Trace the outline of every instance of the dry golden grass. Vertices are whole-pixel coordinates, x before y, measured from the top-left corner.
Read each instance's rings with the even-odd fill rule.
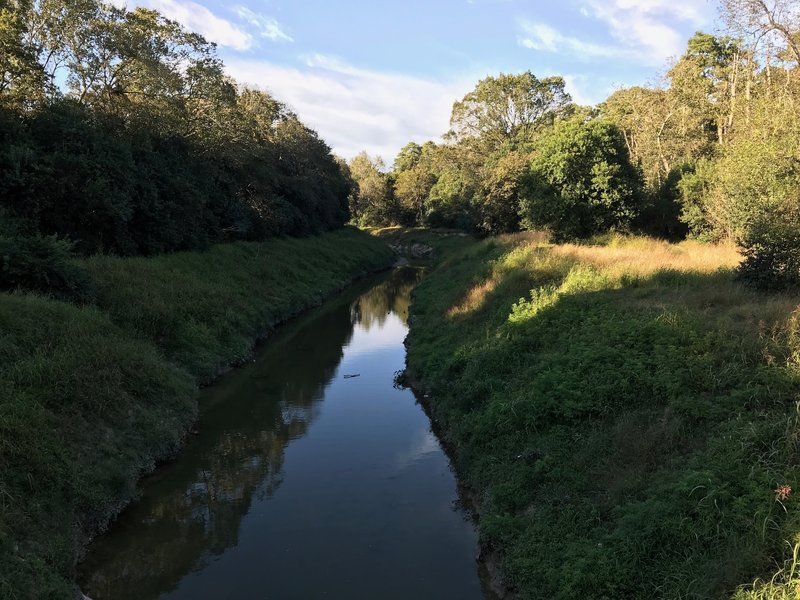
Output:
[[[448,317],[453,317],[474,312],[480,309],[484,304],[489,294],[495,290],[499,281],[499,277],[495,274],[489,279],[470,288],[457,304],[449,308],[447,312]]]
[[[676,244],[643,237],[634,238],[616,238],[607,246],[589,246],[566,244],[554,246],[552,250],[554,254],[571,258],[600,267],[611,276],[625,274],[648,275],[661,271],[670,270],[684,272],[711,273],[723,269],[734,269],[742,258],[734,245],[708,244],[692,241],[686,241]]]
[[[446,313],[451,318],[476,313],[486,306],[488,298],[499,286],[519,288],[519,296],[526,296],[530,288],[542,273],[561,273],[565,278],[576,263],[598,269],[598,274],[611,287],[626,286],[625,280],[643,280],[660,273],[671,272],[712,276],[722,274],[688,286],[677,286],[659,297],[633,295],[625,300],[634,307],[680,305],[695,309],[725,309],[734,320],[755,323],[766,322],[769,329],[785,331],[797,329],[796,317],[799,311],[800,297],[788,294],[762,295],[738,283],[732,273],[742,258],[736,247],[728,244],[706,244],[694,241],[686,241],[676,244],[645,237],[615,237],[605,245],[548,244],[546,235],[538,231],[499,236],[492,241],[512,249],[492,266],[491,272],[481,281],[470,287]]]

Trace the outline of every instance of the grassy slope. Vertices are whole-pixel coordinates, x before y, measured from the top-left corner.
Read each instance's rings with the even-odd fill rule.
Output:
[[[102,528],[134,494],[137,476],[177,450],[195,414],[197,385],[249,354],[253,341],[277,323],[314,304],[358,276],[391,264],[392,256],[383,243],[355,230],[348,229],[310,239],[222,245],[204,253],[181,253],[146,259],[93,258],[85,262],[99,290],[97,307],[80,307],[32,295],[0,294],[0,598],[69,598],[74,592],[71,582],[76,557],[87,535]]]
[[[613,240],[604,247],[547,246],[528,236],[485,240],[450,254],[416,291],[409,345],[409,371],[430,394],[433,414],[445,427],[455,451],[458,469],[480,495],[482,541],[499,551],[506,579],[525,598],[722,598],[757,575],[772,572],[800,528],[798,491],[778,501],[775,491],[779,485],[798,485],[800,457],[797,399],[800,381],[797,298],[760,295],[737,285],[730,270],[739,258],[729,249],[686,243],[674,246],[647,240]],[[769,595],[759,585],[755,594]]]

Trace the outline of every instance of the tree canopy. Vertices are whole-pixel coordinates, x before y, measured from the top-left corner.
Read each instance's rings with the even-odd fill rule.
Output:
[[[348,199],[352,185],[327,145],[283,104],[265,92],[241,87],[226,75],[214,44],[150,9],[129,10],[93,0],[0,0],[0,207],[19,235],[59,236],[81,253],[110,252],[129,255],[202,248],[216,241],[263,238],[274,235],[303,235],[341,226],[349,217]]]

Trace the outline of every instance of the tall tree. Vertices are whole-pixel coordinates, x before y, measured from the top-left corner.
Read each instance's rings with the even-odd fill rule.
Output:
[[[370,158],[366,152],[361,152],[349,162],[350,175],[357,184],[357,190],[351,199],[350,210],[354,219],[362,225],[383,225],[396,224],[399,220],[399,213],[389,178],[384,171],[385,165],[380,157]]]
[[[38,61],[36,46],[30,43],[25,16],[31,12],[31,0],[0,0],[0,106],[7,105],[22,106],[41,99],[46,81],[44,70]]]
[[[526,225],[531,228],[549,228],[557,239],[583,237],[613,229],[626,230],[640,211],[642,187],[641,174],[630,162],[622,134],[616,126],[605,120],[594,120],[587,123],[574,119],[561,124],[544,136],[536,150],[536,155],[531,164],[531,175],[528,189],[524,195],[521,208]]]
[[[491,151],[504,145],[529,142],[539,132],[570,113],[572,107],[570,95],[566,92],[563,77],[538,78],[528,71],[517,75],[501,74],[496,77],[490,76],[478,82],[474,89],[453,105],[450,122],[450,137],[458,142],[469,141],[479,144],[481,148]]]
[[[393,168],[394,172],[399,173],[411,169],[416,166],[422,156],[423,150],[422,146],[412,141],[405,145],[399,152],[394,161]]]

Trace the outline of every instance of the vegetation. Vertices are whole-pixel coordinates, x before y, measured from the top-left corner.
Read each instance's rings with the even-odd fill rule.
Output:
[[[408,374],[423,390],[454,451],[457,469],[476,492],[481,514],[480,529],[484,548],[498,553],[507,585],[528,598],[718,598],[733,593],[740,584],[772,571],[800,530],[797,493],[790,488],[798,477],[798,337],[797,297],[760,294],[736,282],[735,271],[740,258],[734,246],[684,242],[674,245],[650,239],[610,236],[586,245],[550,245],[542,235],[520,234],[473,242],[465,238],[416,289],[409,341]],[[791,564],[784,571],[789,583],[741,588],[740,598],[792,597],[798,578]]]
[[[178,250],[203,249],[218,241],[261,240],[278,235],[307,235],[341,227],[348,219],[348,199],[352,184],[326,145],[284,105],[264,92],[239,87],[224,74],[215,46],[154,11],[141,8],[128,10],[95,0],[65,1],[0,0],[0,208],[22,236],[55,236],[69,240],[80,254],[148,255]]]
[[[176,450],[194,416],[196,387],[247,356],[255,337],[359,275],[392,260],[383,244],[343,224],[453,228],[493,238],[478,243],[463,234],[436,235],[394,228],[375,232],[401,245],[430,242],[442,263],[417,291],[408,370],[431,395],[431,409],[450,437],[461,474],[479,491],[484,544],[499,553],[508,585],[528,597],[782,598],[798,594],[798,469],[800,352],[796,290],[800,282],[800,6],[793,0],[721,0],[720,35],[697,32],[657,85],[618,90],[596,108],[574,105],[560,76],[540,78],[531,72],[487,76],[454,105],[444,142],[408,143],[390,167],[363,152],[346,164],[279,100],[228,79],[214,44],[154,11],[91,0],[0,0],[0,597],[63,598],[74,592],[71,579],[79,549],[132,497],[137,476]],[[762,578],[785,560],[785,567],[768,582]],[[620,234],[648,234],[680,244]]]
[[[392,253],[379,241],[351,228],[309,239],[288,239],[218,245],[203,253],[183,252],[147,258],[94,257],[70,263],[86,274],[96,292],[96,305],[78,305],[28,293],[0,293],[0,598],[63,599],[76,595],[71,580],[82,545],[105,525],[132,498],[139,475],[176,451],[195,416],[197,385],[247,357],[256,338],[304,308],[317,303],[361,274],[392,264]]]
[[[382,173],[380,159],[372,159],[372,171],[353,170],[358,187],[352,197],[369,199],[370,210],[352,210],[360,224],[384,226],[390,224],[464,228],[483,235],[547,228],[559,239],[578,239],[609,231],[638,232],[673,240],[689,236],[713,241],[726,240],[739,245],[748,255],[740,276],[756,286],[776,288],[797,287],[800,239],[792,235],[800,208],[800,132],[796,106],[800,103],[798,33],[800,29],[800,9],[793,0],[720,0],[722,35],[697,32],[657,86],[619,89],[597,107],[581,107],[573,104],[560,77],[540,79],[530,72],[487,77],[452,107],[450,128],[444,144],[411,142],[401,150],[390,173]]]

